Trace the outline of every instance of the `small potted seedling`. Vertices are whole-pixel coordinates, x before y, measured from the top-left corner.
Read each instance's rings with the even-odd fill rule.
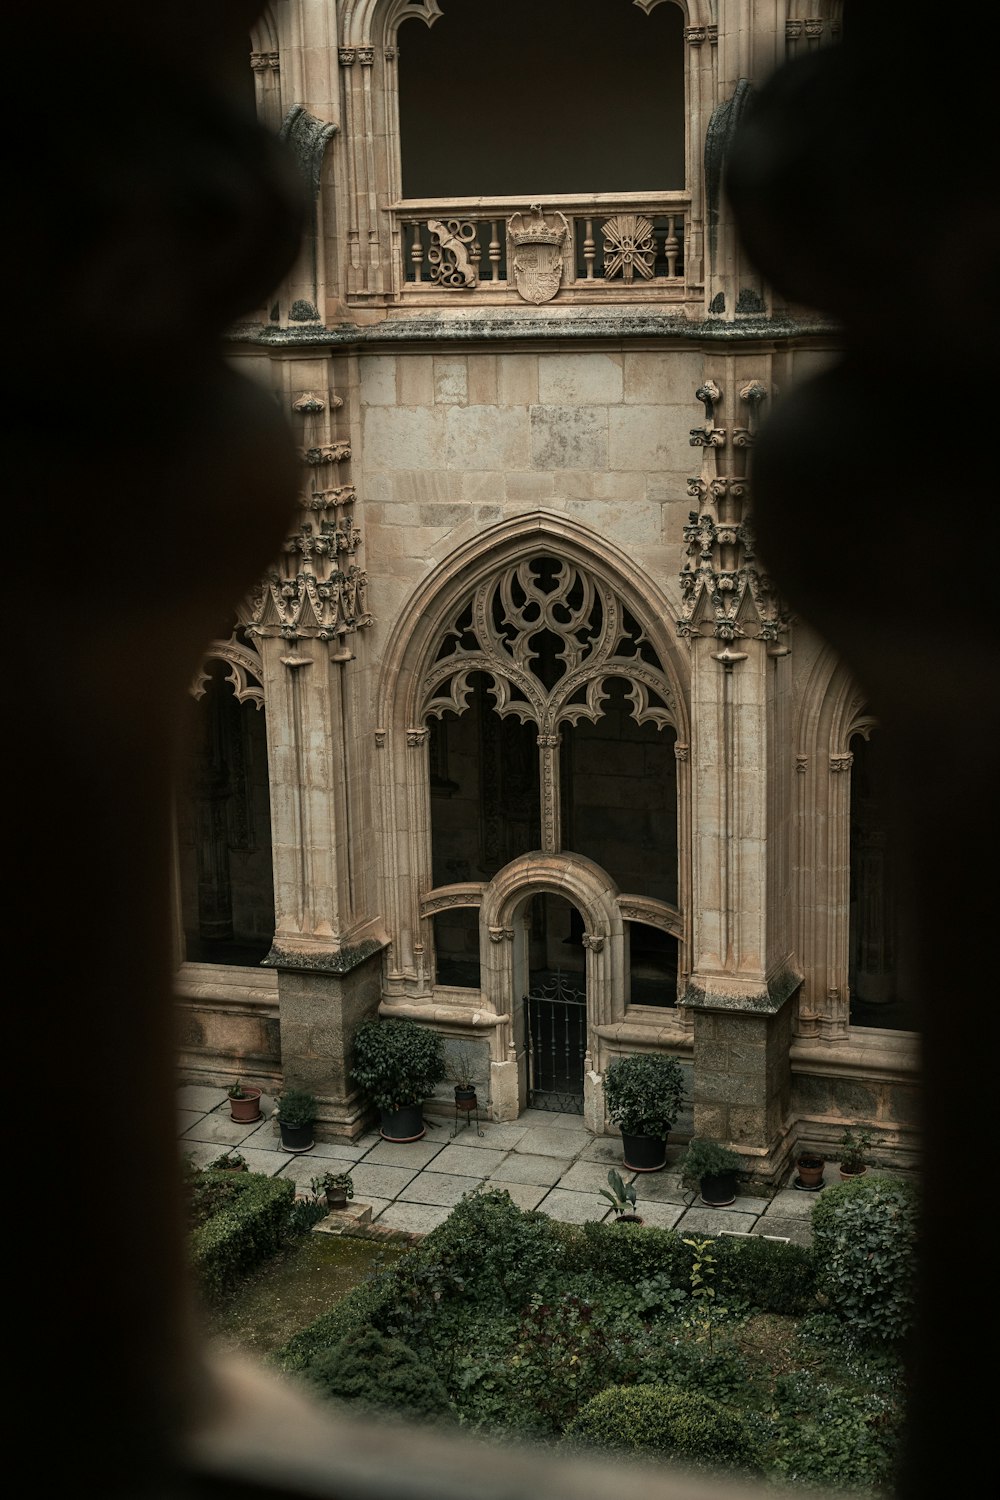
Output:
[[[607,1174],[608,1188],[601,1188],[600,1192],[611,1204],[615,1214],[614,1223],[643,1223],[642,1218],[634,1211],[637,1197],[635,1187],[631,1184],[626,1184],[620,1174],[615,1168],[611,1168]]]
[[[238,1078],[227,1090],[227,1094],[230,1106],[231,1119],[240,1123],[254,1123],[262,1118],[259,1101],[263,1090],[253,1086],[243,1085],[242,1080]]]
[[[840,1174],[842,1178],[851,1178],[866,1174],[868,1165],[867,1156],[872,1143],[873,1136],[871,1131],[867,1129],[852,1130],[848,1128],[844,1132],[840,1145]]]
[[[353,1199],[354,1193],[353,1181],[350,1172],[333,1173],[328,1171],[321,1175],[312,1177],[309,1184],[317,1199],[325,1195],[328,1207],[337,1210],[346,1208],[348,1200]]]

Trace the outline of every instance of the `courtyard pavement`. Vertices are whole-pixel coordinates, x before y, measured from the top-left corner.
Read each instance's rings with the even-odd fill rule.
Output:
[[[328,1170],[350,1170],[355,1190],[347,1214],[332,1213],[316,1227],[321,1233],[365,1230],[422,1235],[444,1220],[463,1195],[481,1186],[505,1189],[521,1209],[537,1209],[555,1219],[573,1223],[612,1219],[614,1211],[600,1194],[612,1166],[637,1188],[637,1210],[646,1225],[672,1228],[700,1237],[729,1233],[760,1235],[808,1245],[811,1239],[810,1215],[818,1194],[794,1188],[793,1176],[770,1200],[740,1192],[732,1206],[718,1209],[701,1203],[697,1192],[682,1185],[678,1165],[685,1147],[669,1146],[664,1170],[637,1174],[623,1168],[620,1138],[592,1135],[579,1116],[528,1109],[513,1123],[499,1123],[462,1116],[426,1115],[426,1135],[419,1141],[403,1144],[387,1142],[374,1129],[354,1142],[318,1140],[307,1154],[289,1154],[282,1147],[269,1096],[261,1098],[262,1120],[252,1125],[232,1121],[225,1089],[188,1084],[178,1091],[178,1130],[181,1153],[203,1168],[227,1149],[239,1150],[251,1170],[293,1180],[298,1195],[311,1196],[310,1179]],[[827,1162],[824,1183],[840,1181],[837,1163]]]

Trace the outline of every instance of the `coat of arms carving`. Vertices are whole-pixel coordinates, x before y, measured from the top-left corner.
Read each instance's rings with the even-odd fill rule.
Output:
[[[517,291],[524,300],[537,305],[552,299],[559,289],[563,274],[563,250],[569,235],[569,224],[564,215],[558,212],[543,213],[541,205],[532,205],[528,219],[521,213],[514,214],[507,223],[513,254],[511,260],[512,278]]]

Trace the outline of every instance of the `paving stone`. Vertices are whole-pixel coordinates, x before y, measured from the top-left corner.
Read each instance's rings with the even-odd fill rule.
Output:
[[[781,1218],[793,1220],[809,1221],[813,1210],[822,1193],[814,1193],[797,1190],[782,1190],[776,1194],[769,1206],[769,1214]]]
[[[813,1234],[811,1225],[807,1221],[800,1218],[794,1219],[772,1218],[770,1212],[760,1219],[751,1231],[752,1236],[762,1235],[766,1237],[772,1236],[788,1238],[794,1244],[808,1246],[813,1243]]]
[[[377,1136],[368,1136],[352,1142],[345,1139],[316,1140],[314,1146],[315,1154],[356,1162],[368,1157],[369,1153],[379,1144],[386,1144]]]
[[[352,1177],[356,1197],[367,1201],[372,1195],[389,1200],[395,1199],[398,1195],[412,1180],[416,1174],[416,1169],[411,1170],[392,1166],[369,1166],[363,1162],[352,1168]]]
[[[238,1146],[254,1134],[257,1126],[233,1122],[227,1113],[225,1116],[210,1114],[205,1116],[182,1133],[180,1141],[195,1141],[218,1143],[220,1147],[227,1146]]]
[[[678,1174],[665,1172],[661,1174],[640,1174],[635,1177],[633,1184],[636,1189],[638,1200],[643,1203],[652,1203],[675,1204],[690,1206],[693,1195],[691,1190],[685,1188]]]
[[[183,1112],[193,1111],[201,1115],[211,1111],[227,1098],[226,1092],[214,1086],[198,1085],[185,1085],[177,1090],[177,1108]]]
[[[756,1214],[739,1212],[732,1208],[714,1208],[706,1206],[688,1208],[676,1225],[685,1235],[696,1235],[700,1237],[717,1236],[722,1229],[751,1230],[757,1222]]]
[[[569,1190],[599,1192],[608,1189],[608,1169],[604,1164],[583,1160],[577,1160],[564,1172],[559,1185]],[[621,1168],[621,1176],[627,1185],[635,1177],[634,1173]]]
[[[588,1141],[593,1139],[581,1115],[567,1112],[553,1112],[529,1108],[519,1116],[518,1125],[525,1125],[533,1129],[542,1128],[542,1129],[553,1128],[570,1130],[579,1134]]]
[[[443,1149],[442,1143],[432,1143],[420,1141],[405,1144],[393,1143],[381,1140],[364,1157],[366,1164],[411,1167],[415,1170],[423,1170]]]
[[[583,1148],[584,1142],[582,1136],[578,1144],[574,1141],[573,1133],[559,1127],[531,1127],[513,1149],[517,1153],[558,1157],[571,1160],[578,1150]]]
[[[675,1228],[685,1213],[683,1205],[674,1203],[662,1202],[647,1202],[638,1202],[636,1208],[643,1220],[644,1226],[670,1229]]]
[[[466,1193],[474,1191],[479,1187],[480,1181],[479,1177],[464,1177],[425,1170],[417,1174],[413,1181],[399,1194],[397,1202],[416,1203],[453,1207]]]
[[[474,1126],[468,1129],[461,1128],[449,1143],[455,1145],[477,1150],[482,1149],[506,1151],[513,1149],[524,1136],[527,1128],[521,1124],[481,1122],[480,1127],[484,1133],[481,1137],[477,1134]]]
[[[351,1201],[346,1208],[330,1212],[326,1217],[312,1226],[312,1233],[342,1235],[370,1223],[372,1218],[372,1211],[369,1204],[358,1205]]]
[[[507,1192],[515,1205],[523,1211],[530,1211],[536,1209],[549,1190],[547,1186],[518,1183],[495,1183],[488,1186]]]
[[[540,1211],[559,1221],[569,1223],[584,1223],[604,1219],[607,1205],[601,1206],[603,1200],[595,1199],[594,1195],[554,1188],[541,1200],[538,1206]]]
[[[489,1177],[491,1183],[515,1183],[548,1186],[554,1186],[571,1164],[571,1158],[556,1158],[534,1155],[524,1155],[512,1151]]]
[[[474,1154],[467,1147],[450,1144],[434,1159],[434,1171],[439,1172],[452,1173],[456,1175],[477,1175],[484,1178],[497,1168],[507,1155],[507,1151],[488,1149],[477,1150]]]
[[[444,1221],[450,1213],[450,1207],[415,1203],[392,1202],[373,1221],[375,1227],[389,1227],[409,1232],[426,1233]]]
[[[595,1162],[604,1163],[608,1166],[615,1166],[624,1172],[626,1169],[623,1162],[621,1142],[618,1137],[591,1137],[580,1153],[580,1159]]]

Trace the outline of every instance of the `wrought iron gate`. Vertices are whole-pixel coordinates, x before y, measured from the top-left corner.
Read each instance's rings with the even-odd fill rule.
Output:
[[[586,1050],[586,994],[568,981],[583,977],[575,974],[567,975],[557,969],[548,979],[536,984],[524,998],[528,1065],[528,1103],[536,1109],[583,1114],[583,1067]]]

